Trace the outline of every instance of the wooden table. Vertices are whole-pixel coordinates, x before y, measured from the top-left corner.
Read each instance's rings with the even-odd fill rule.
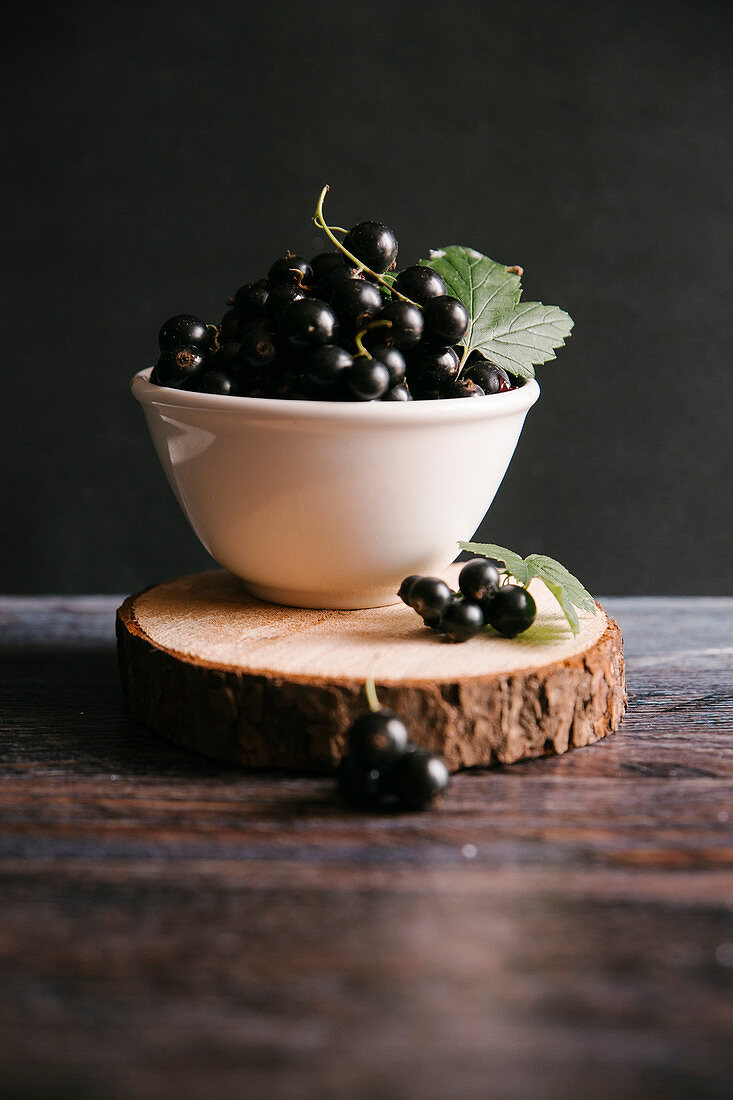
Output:
[[[595,746],[553,758],[457,777],[440,811],[382,818],[347,814],[334,803],[329,778],[286,778],[218,765],[153,738],[127,715],[118,687],[113,636],[114,598],[0,600],[2,678],[0,836],[0,1089],[2,1097],[81,1098],[414,1097],[418,1098],[730,1096],[733,1063],[733,862],[733,599],[619,599],[603,601],[626,634],[631,708],[620,733]]]

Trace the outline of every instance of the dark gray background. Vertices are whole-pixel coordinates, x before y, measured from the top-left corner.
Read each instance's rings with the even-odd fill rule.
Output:
[[[563,560],[594,591],[606,593],[730,592],[729,309],[731,257],[731,5],[725,2],[491,3],[308,2],[138,3],[26,5],[5,27],[2,293],[5,361],[1,377],[6,498],[1,587],[10,592],[122,591],[205,566],[209,560],[178,511],[127,386],[130,375],[153,360],[157,327],[171,313],[191,311],[214,320],[236,286],[262,274],[285,246],[307,254],[320,248],[310,215],[322,184],[331,183],[329,213],[338,225],[375,217],[398,231],[403,264],[439,245],[462,242],[525,269],[525,297],[563,306],[577,321],[570,343],[538,373],[543,390],[482,534],[524,552],[546,552]]]

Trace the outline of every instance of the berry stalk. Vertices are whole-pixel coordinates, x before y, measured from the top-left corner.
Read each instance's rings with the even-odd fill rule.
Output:
[[[326,195],[329,190],[329,185],[325,185],[319,197],[314,218],[315,224],[324,231],[332,242],[359,270],[367,273],[398,298],[413,305],[417,304],[399,292],[381,275],[367,267],[350,252],[344,246],[335,236],[332,228],[327,225],[323,213],[323,205]]]

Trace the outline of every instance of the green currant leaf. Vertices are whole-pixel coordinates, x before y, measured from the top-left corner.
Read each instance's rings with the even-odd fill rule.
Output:
[[[531,579],[531,574],[523,558],[512,551],[495,544],[488,544],[468,542],[459,542],[460,549],[481,556],[491,557],[503,561],[506,567],[506,572],[516,579],[520,584],[526,587]]]
[[[490,361],[503,368],[510,374],[521,377],[534,377],[534,366],[556,358],[554,349],[562,346],[572,330],[573,322],[567,313],[558,307],[528,302],[522,302],[512,310],[508,310],[494,321],[493,326],[486,325],[474,326],[470,350],[477,349]]]
[[[596,612],[597,606],[593,598],[578,579],[571,574],[562,564],[551,558],[543,555],[529,555],[526,561],[532,576],[537,577],[545,582],[549,588],[551,584],[560,585],[567,596],[575,606],[587,611]]]
[[[467,354],[475,350],[513,375],[526,378],[534,377],[534,366],[555,358],[554,349],[563,345],[573,326],[572,318],[558,307],[520,301],[522,280],[515,272],[472,249],[461,246],[450,246],[444,249],[431,251],[430,259],[419,261],[438,272],[444,279],[448,292],[462,301],[469,313],[469,326],[463,342]]]
[[[579,631],[579,620],[572,602],[569,598],[566,591],[561,584],[546,580],[544,582],[546,586],[558,602],[569,624],[573,634],[577,635]]]

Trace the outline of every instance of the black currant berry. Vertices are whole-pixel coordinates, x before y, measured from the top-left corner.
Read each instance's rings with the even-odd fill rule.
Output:
[[[393,387],[384,394],[381,400],[391,402],[408,402],[414,400],[405,382]]]
[[[444,613],[442,618],[440,630],[455,642],[465,642],[480,632],[486,624],[485,617],[481,607],[478,603],[471,600],[462,600],[455,597]]]
[[[484,390],[472,380],[464,377],[460,377],[451,382],[440,395],[446,398],[459,398],[480,397],[485,396]]]
[[[414,749],[402,754],[395,763],[388,780],[391,791],[397,797],[400,808],[413,811],[423,810],[429,807],[450,785],[450,776],[447,766],[441,757],[420,749]]]
[[[389,347],[385,345],[376,345],[371,350],[372,358],[382,363],[388,370],[390,379],[389,384],[391,389],[400,385],[404,382],[406,371],[406,363],[404,357],[396,347]],[[400,400],[406,398],[396,398]]]
[[[282,314],[278,327],[278,335],[292,348],[302,350],[313,349],[322,345],[335,343],[338,332],[338,324],[335,314],[326,303],[317,299],[303,298],[290,304]]]
[[[331,305],[338,318],[340,325],[345,332],[354,333],[358,332],[382,309],[384,302],[381,292],[376,286],[362,279],[351,279],[338,282],[331,296]]]
[[[238,341],[229,341],[222,344],[210,361],[211,370],[222,371],[226,373],[235,373],[237,369],[239,361],[239,353],[240,345]]]
[[[163,351],[156,364],[151,375],[150,381],[158,385],[176,388],[180,388],[202,374],[206,361],[205,352],[199,347],[188,345]]]
[[[309,398],[306,387],[299,371],[284,366],[274,370],[271,375],[266,375],[264,386],[267,396],[283,400],[301,400]]]
[[[334,292],[342,283],[358,281],[363,282],[363,277],[344,261],[339,265],[334,265],[323,275],[316,285],[317,296],[324,300],[330,301]]]
[[[204,322],[192,315],[177,315],[167,320],[160,329],[158,339],[160,350],[163,352],[192,346],[205,351],[212,350],[212,343],[213,335],[211,329]]]
[[[484,609],[487,620],[493,628],[503,635],[511,638],[528,629],[535,619],[537,610],[534,599],[526,589],[518,585],[505,585],[500,588],[493,598],[485,603]]]
[[[382,771],[377,768],[367,768],[360,761],[346,755],[341,760],[337,770],[336,779],[338,792],[345,805],[354,810],[373,810],[378,808],[385,794],[385,781]]]
[[[379,274],[383,273],[395,266],[398,252],[398,243],[393,231],[379,222],[368,221],[352,226],[343,241],[343,247],[366,267]]]
[[[441,348],[422,343],[411,354],[408,362],[407,379],[411,390],[416,398],[439,398],[455,380],[459,367],[459,359],[452,347]]]
[[[433,297],[441,296],[446,294],[446,284],[440,275],[430,267],[422,265],[414,265],[406,268],[398,274],[394,286],[399,293],[415,302],[422,303]]]
[[[444,294],[427,300],[423,308],[426,339],[438,344],[451,345],[458,343],[466,333],[469,321],[469,315],[465,306],[456,298]]]
[[[310,286],[313,280],[313,272],[311,267],[304,258],[293,254],[287,251],[284,256],[275,261],[268,272],[268,281],[272,288],[287,285],[295,286],[301,289]]]
[[[409,593],[410,604],[428,626],[439,627],[442,617],[452,600],[452,592],[446,583],[439,578],[431,577],[420,577],[412,586]]]
[[[475,382],[487,394],[494,394],[509,391],[512,387],[511,380],[503,368],[491,363],[483,357],[474,357],[475,353],[469,359],[462,377]]]
[[[295,301],[302,300],[305,296],[303,291],[294,286],[285,285],[272,289],[269,293],[265,307],[264,316],[265,324],[269,331],[275,331],[285,310]]]
[[[234,309],[229,309],[223,316],[220,323],[219,332],[219,341],[221,345],[239,340],[240,332],[240,322],[237,314]]]
[[[276,355],[276,347],[270,334],[263,329],[254,329],[243,333],[239,347],[238,358],[239,364],[246,374],[251,376],[267,367],[274,359]]]
[[[208,371],[198,380],[197,387],[198,391],[203,393],[223,395],[236,395],[238,391],[235,380],[232,375],[222,370],[217,370]]]
[[[369,767],[381,767],[390,763],[407,748],[409,737],[407,728],[399,717],[391,710],[383,709],[375,712],[367,712],[357,717],[350,727],[347,734],[348,755]]]
[[[410,592],[413,584],[420,579],[420,575],[409,575],[402,581],[399,589],[397,595],[407,606],[412,607],[412,604],[410,598]]]
[[[310,260],[310,265],[313,275],[313,279],[316,284],[320,283],[329,272],[337,268],[345,267],[345,258],[342,252],[337,250],[320,253]]]
[[[306,385],[316,391],[324,391],[333,389],[344,379],[345,373],[352,367],[352,357],[345,349],[332,345],[325,345],[312,352],[306,357],[303,367],[303,374]]]
[[[390,322],[388,324],[375,326],[372,332],[373,341],[396,347],[401,350],[411,348],[417,345],[423,336],[424,324],[422,310],[414,304],[398,301],[392,301],[387,303],[375,318],[376,321]]]
[[[242,324],[251,324],[261,322],[264,316],[264,310],[268,295],[268,288],[264,279],[252,284],[246,284],[239,288],[235,294],[233,301],[234,309],[239,319]]]
[[[389,390],[389,371],[379,360],[360,357],[353,360],[351,369],[347,378],[347,384],[352,393],[360,400],[376,400]]]
[[[500,573],[494,560],[482,557],[472,559],[463,565],[460,571],[458,581],[460,590],[466,598],[481,602],[494,596],[499,587]]]

